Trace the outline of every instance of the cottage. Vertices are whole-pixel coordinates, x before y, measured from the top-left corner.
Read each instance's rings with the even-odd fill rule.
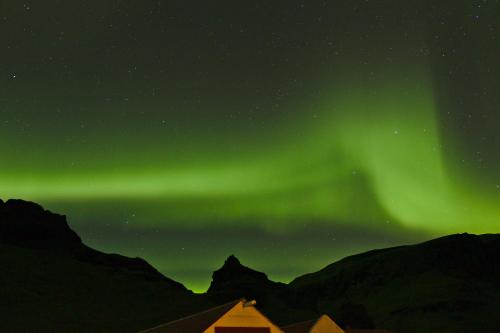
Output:
[[[322,315],[319,319],[302,322],[286,326],[282,328],[285,333],[345,333],[330,317],[326,315]]]
[[[241,299],[205,311],[140,332],[141,333],[285,333],[255,308],[256,301],[248,301]]]

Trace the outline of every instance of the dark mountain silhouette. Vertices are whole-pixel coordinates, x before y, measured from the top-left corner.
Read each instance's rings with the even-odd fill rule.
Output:
[[[500,331],[500,253],[500,235],[481,235],[459,234],[440,238],[419,244],[372,251],[349,257],[328,266],[318,272],[297,278],[289,284],[298,297],[311,306],[315,306],[318,312],[337,313],[346,303],[361,304],[366,307],[368,313],[374,320],[376,326],[390,329],[400,332],[453,332]]]
[[[40,205],[34,203],[21,200],[9,200],[5,203],[0,200],[0,241],[10,244],[34,247],[42,247],[49,248],[81,246],[81,240],[77,234],[68,227],[65,216],[52,213],[43,209]]]
[[[316,303],[310,300],[308,296],[298,292],[289,285],[269,280],[265,274],[242,265],[235,256],[231,255],[226,260],[223,266],[213,273],[211,285],[205,295],[211,301],[215,303],[224,303],[239,297],[258,300],[258,307],[274,321],[282,326],[310,319],[316,319],[320,313]],[[364,306],[360,304],[342,303],[340,308],[335,314],[335,320],[347,326],[357,328],[374,328],[373,321],[368,315]]]
[[[280,325],[316,318],[324,312],[344,327],[361,328],[380,327],[401,333],[426,332],[453,332],[500,331],[500,235],[451,235],[420,244],[372,251],[345,258],[315,273],[304,275],[287,284],[271,281],[265,274],[242,265],[235,256],[230,256],[221,268],[213,273],[211,286],[205,295],[195,295],[179,283],[165,277],[142,259],[102,253],[87,247],[67,225],[65,217],[45,210],[39,205],[19,200],[10,200],[4,203],[0,199],[0,261],[2,268],[0,275],[0,331],[26,332],[133,332],[147,328],[239,298],[256,299],[261,310]]]
[[[500,331],[500,246],[500,235],[481,235],[459,234],[440,238],[420,244],[372,251],[348,257],[326,267],[318,272],[301,276],[287,285],[269,281],[265,275],[243,266],[233,257],[228,258],[225,265],[213,274],[213,280],[207,295],[216,294],[219,300],[228,300],[237,295],[259,299],[259,304],[274,320],[283,325],[288,324],[298,317],[303,318],[313,313],[319,314],[324,313],[328,314],[343,327],[360,328],[384,328],[404,333],[421,332],[476,332],[479,327],[488,331]],[[279,309],[275,305],[275,299],[280,300]]]
[[[212,274],[212,281],[206,295],[210,301],[217,303],[224,303],[234,299],[242,298],[258,300],[258,307],[277,323],[290,323],[312,318],[316,316],[316,312],[309,308],[302,307],[300,303],[296,304],[293,293],[290,292],[290,288],[285,284],[269,280],[266,274],[254,270],[242,265],[238,259],[232,254],[226,260],[223,266]]]
[[[4,203],[0,199],[0,331],[5,332],[133,332],[156,323],[167,321],[206,307],[204,301],[187,290],[183,285],[165,277],[142,259],[103,253],[92,249],[83,244],[77,234],[69,228],[64,216],[51,213],[36,204],[19,200],[10,200]]]
[[[500,249],[500,235],[481,235],[459,234],[440,238],[420,244],[372,251],[348,257],[326,267],[318,272],[301,276],[287,285],[270,282],[265,275],[242,266],[234,257],[230,257],[222,268],[214,273],[213,280],[207,295],[215,294],[220,301],[230,299],[236,295],[259,299],[259,305],[276,321],[282,325],[292,323],[293,319],[306,317],[313,313],[327,313],[343,327],[360,328],[370,328],[377,327],[405,333],[422,332],[476,332],[479,327],[488,331],[500,331]],[[275,299],[280,300],[279,307],[275,307]]]

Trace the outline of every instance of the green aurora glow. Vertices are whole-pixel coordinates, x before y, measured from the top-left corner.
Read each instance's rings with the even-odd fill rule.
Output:
[[[47,202],[94,200],[152,200],[160,202],[149,222],[158,223],[166,217],[175,221],[189,220],[195,223],[209,222],[210,211],[216,211],[217,219],[229,222],[235,219],[252,218],[252,223],[262,221],[264,227],[275,228],[277,219],[352,220],[360,202],[380,203],[380,209],[367,207],[355,217],[355,222],[365,223],[375,219],[390,218],[410,227],[448,233],[464,231],[486,232],[496,226],[500,208],[493,200],[489,202],[461,184],[447,174],[436,121],[435,102],[427,80],[416,77],[408,82],[393,79],[383,85],[376,82],[367,87],[360,83],[351,83],[349,90],[338,84],[328,100],[315,113],[315,120],[299,138],[292,136],[261,153],[253,155],[252,159],[238,158],[220,149],[217,156],[224,163],[190,163],[181,167],[170,167],[168,162],[154,161],[155,167],[145,165],[132,171],[100,170],[90,173],[85,169],[69,172],[62,168],[55,168],[49,172],[26,177],[25,173],[10,172],[2,174],[1,189],[12,196]],[[161,207],[182,200],[184,204],[198,209],[166,210]],[[267,226],[264,221],[272,221]]]

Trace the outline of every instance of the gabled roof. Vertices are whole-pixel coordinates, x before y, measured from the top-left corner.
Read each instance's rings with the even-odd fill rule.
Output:
[[[287,326],[282,328],[285,333],[312,333],[315,331],[317,331],[316,328],[322,331],[327,327],[328,331],[339,333],[340,332],[344,332],[329,316],[324,314],[317,319],[301,322]]]
[[[226,313],[241,302],[245,302],[244,298],[216,307],[212,308],[202,312],[186,317],[139,332],[140,333],[199,333],[204,331],[208,328]]]
[[[286,333],[309,333],[318,320],[315,319],[293,324],[283,327],[282,326],[282,330]]]

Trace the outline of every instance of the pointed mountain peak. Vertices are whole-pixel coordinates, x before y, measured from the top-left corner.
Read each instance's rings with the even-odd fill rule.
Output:
[[[263,277],[267,278],[265,274],[254,270],[246,266],[242,265],[239,259],[234,255],[230,255],[225,261],[222,267],[218,270],[214,272],[213,277],[220,276],[228,277],[229,276],[235,277],[236,276],[249,275]]]
[[[236,256],[232,254],[225,260],[223,267],[235,267],[242,266],[239,260]]]
[[[225,292],[229,290],[233,290],[247,289],[251,286],[272,283],[268,278],[266,274],[252,269],[246,266],[242,265],[238,258],[231,254],[225,261],[222,267],[214,272],[212,276],[212,281],[207,293],[214,293]],[[244,294],[239,295],[238,293],[237,297],[248,296]]]

